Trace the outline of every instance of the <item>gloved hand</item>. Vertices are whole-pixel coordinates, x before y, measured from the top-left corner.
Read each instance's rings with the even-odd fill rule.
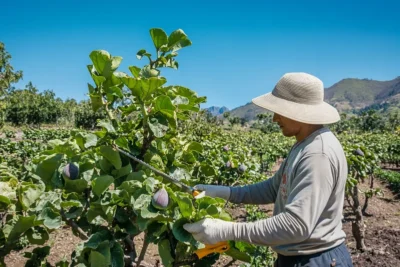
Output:
[[[234,240],[234,228],[235,222],[229,222],[218,219],[212,219],[206,218],[194,223],[188,224],[184,224],[183,227],[186,231],[190,232],[196,240],[204,244],[212,245],[222,241]]]
[[[201,184],[194,186],[195,191],[196,190],[203,191],[205,192],[205,194],[201,194],[202,196],[206,195],[207,196],[214,197],[218,197],[227,200],[230,198],[231,190],[229,186],[208,185],[203,184]]]

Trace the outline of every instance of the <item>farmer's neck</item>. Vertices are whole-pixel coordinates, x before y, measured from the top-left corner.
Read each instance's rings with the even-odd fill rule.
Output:
[[[314,125],[302,123],[300,123],[299,131],[295,134],[295,137],[298,143],[302,141],[314,132],[324,127],[322,126],[324,125]]]

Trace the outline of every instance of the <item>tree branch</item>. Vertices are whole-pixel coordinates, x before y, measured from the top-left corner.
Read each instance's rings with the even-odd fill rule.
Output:
[[[78,234],[81,239],[84,240],[88,240],[89,238],[85,232],[72,220],[71,219],[67,219],[63,209],[61,209],[61,215],[63,219],[67,222],[67,226],[68,225],[74,229]]]

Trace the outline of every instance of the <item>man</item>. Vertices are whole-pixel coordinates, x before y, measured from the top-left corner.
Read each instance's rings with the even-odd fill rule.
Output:
[[[345,187],[348,171],[347,163],[343,149],[336,137],[325,125],[339,121],[340,117],[336,109],[324,101],[324,85],[318,78],[306,73],[287,73],[278,82],[272,92],[258,97],[252,100],[254,104],[274,112],[273,121],[277,123],[286,137],[295,137],[297,141],[275,175],[271,178],[256,184],[240,187],[205,185],[196,185],[197,190],[205,191],[205,195],[226,199],[233,203],[256,204],[264,204],[275,203],[273,217],[255,222],[242,223],[228,222],[216,219],[204,219],[198,222],[184,225],[184,229],[193,234],[195,239],[205,244],[214,244],[218,242],[231,240],[248,242],[252,244],[270,246],[278,255],[275,266],[293,267],[308,266],[312,267],[333,266],[353,266],[350,256],[344,243],[346,237],[341,224]]]

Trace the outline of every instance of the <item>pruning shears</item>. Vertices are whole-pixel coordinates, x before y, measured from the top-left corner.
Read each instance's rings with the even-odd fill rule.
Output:
[[[185,184],[181,182],[167,174],[159,170],[139,159],[134,156],[130,153],[126,151],[119,148],[118,146],[114,145],[114,148],[121,153],[140,164],[150,169],[155,173],[166,179],[168,181],[180,187],[182,190],[191,194],[194,196],[198,196],[201,193],[192,187]],[[210,254],[215,253],[223,253],[230,249],[229,243],[224,241],[213,245],[205,245],[205,248],[199,249],[194,252],[194,257],[200,259]]]
[[[121,149],[115,145],[114,144],[115,149],[119,151],[119,152],[123,154],[140,164],[150,169],[155,173],[158,175],[162,176],[164,178],[168,181],[180,187],[182,190],[191,194],[194,196],[196,196],[200,194],[200,192],[196,190],[192,187],[185,184],[157,169],[143,161],[137,158],[130,153]]]
[[[206,245],[205,248],[199,249],[193,252],[195,253],[194,257],[196,257],[199,259],[201,259],[206,256],[213,253],[223,253],[230,249],[230,246],[228,242],[225,241],[221,242],[220,242],[213,245]]]

